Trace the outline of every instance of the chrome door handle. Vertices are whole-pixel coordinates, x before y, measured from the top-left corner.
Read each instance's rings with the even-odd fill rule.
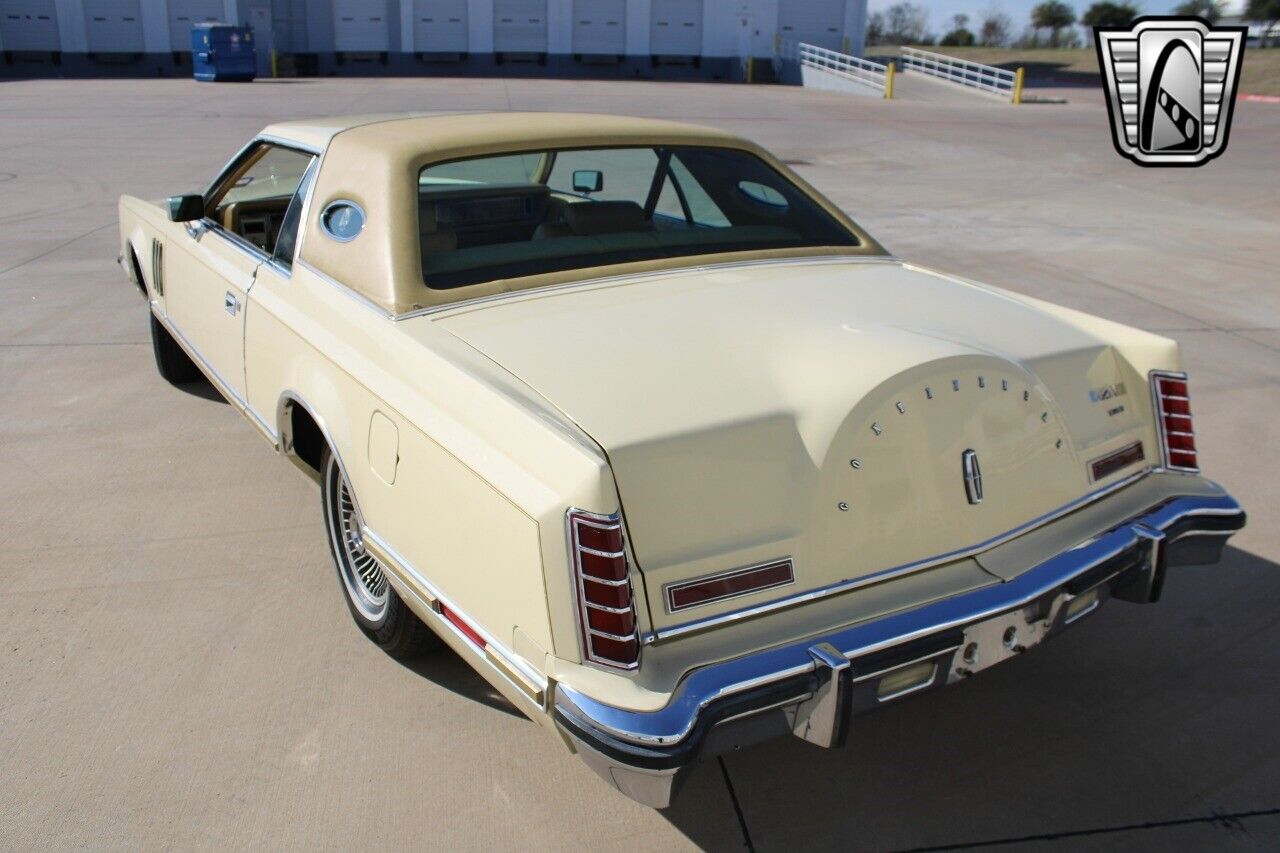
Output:
[[[237,313],[239,306],[239,302],[236,296],[230,290],[225,293],[224,306],[228,314],[234,317]]]

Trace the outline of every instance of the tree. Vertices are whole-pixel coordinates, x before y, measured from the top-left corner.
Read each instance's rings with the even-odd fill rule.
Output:
[[[1106,26],[1127,26],[1140,14],[1136,6],[1126,2],[1095,2],[1088,8],[1080,19],[1081,23],[1087,27]]]
[[[974,34],[968,29],[960,28],[962,29],[955,29],[945,34],[939,39],[938,44],[944,46],[971,46],[975,44],[976,40]]]
[[[1032,9],[1031,16],[1033,26],[1038,29],[1050,29],[1049,45],[1054,48],[1059,46],[1061,31],[1075,23],[1076,18],[1074,9],[1070,6],[1057,0],[1046,0],[1037,5]]]
[[[885,13],[886,42],[893,44],[920,44],[930,41],[926,32],[928,17],[927,9],[908,2],[899,2],[889,7]]]
[[[1249,0],[1244,16],[1249,20],[1259,22],[1262,26],[1260,37],[1260,44],[1264,47],[1270,46],[1272,31],[1280,20],[1280,0]]]
[[[1007,16],[994,9],[984,13],[979,32],[979,41],[985,46],[1005,46],[1010,40],[1012,22]]]
[[[945,46],[972,46],[976,40],[973,33],[967,27],[970,18],[964,14],[955,14],[952,19],[953,27],[951,31],[943,35],[939,40],[939,44]]]
[[[869,16],[866,30],[865,39],[867,45],[880,45],[885,44],[886,31],[886,27],[884,15],[880,12],[874,12]]]
[[[1128,26],[1139,14],[1139,10],[1132,4],[1125,2],[1094,2],[1085,12],[1080,22],[1088,28],[1088,35],[1092,37],[1094,27],[1103,26]]]
[[[1189,0],[1173,9],[1172,13],[1176,15],[1200,17],[1212,24],[1217,22],[1223,14],[1224,0]]]

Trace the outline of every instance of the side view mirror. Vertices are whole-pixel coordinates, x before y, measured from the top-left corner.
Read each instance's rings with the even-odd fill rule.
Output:
[[[167,198],[168,216],[171,222],[188,222],[201,219],[204,215],[204,203],[201,195],[180,195]]]
[[[573,188],[574,192],[585,193],[598,192],[602,190],[604,184],[602,171],[596,170],[575,170],[572,174]]]

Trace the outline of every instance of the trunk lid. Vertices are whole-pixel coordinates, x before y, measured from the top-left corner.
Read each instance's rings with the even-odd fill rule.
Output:
[[[1144,435],[1142,407],[1132,404],[1143,382],[1106,343],[1012,297],[897,263],[830,261],[700,270],[528,294],[448,312],[435,320],[545,396],[603,446],[613,468],[632,548],[645,581],[653,626],[660,629],[971,548],[1071,502],[1102,484],[1090,483],[1086,461]],[[795,581],[787,586],[671,613],[662,590],[668,584],[787,557],[793,561]],[[970,503],[963,456],[972,449],[981,468],[981,502]],[[1110,389],[1111,400],[1089,402],[1096,389]]]

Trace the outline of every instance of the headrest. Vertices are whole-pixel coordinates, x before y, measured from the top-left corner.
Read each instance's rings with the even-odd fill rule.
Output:
[[[575,236],[592,236],[600,234],[646,230],[643,210],[639,204],[631,201],[584,201],[565,205],[563,209],[563,217]]]

